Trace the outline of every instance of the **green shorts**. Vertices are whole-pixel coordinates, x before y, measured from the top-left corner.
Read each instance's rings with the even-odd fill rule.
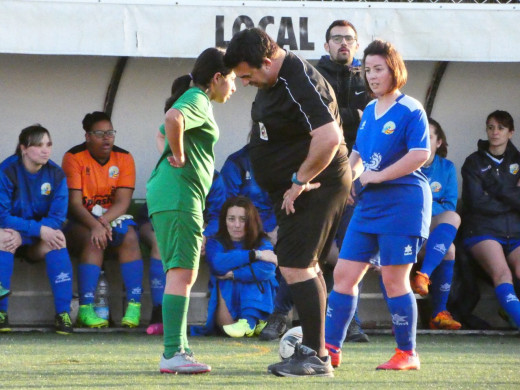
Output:
[[[203,236],[203,217],[188,212],[178,211],[163,211],[151,215],[151,220],[156,236],[163,265],[165,272],[173,268],[181,268],[185,269],[198,270],[199,265],[200,253]]]

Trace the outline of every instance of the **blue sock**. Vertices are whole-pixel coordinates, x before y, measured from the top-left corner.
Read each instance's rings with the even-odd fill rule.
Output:
[[[13,273],[14,265],[14,256],[12,253],[5,251],[0,251],[0,282],[5,289],[10,289],[11,282],[11,278]],[[8,308],[8,298],[0,299],[0,311],[6,312]]]
[[[434,269],[438,267],[456,236],[457,230],[452,224],[442,223],[437,226],[430,234],[426,244],[425,255],[421,269],[421,272],[431,276]]]
[[[72,298],[72,267],[69,254],[66,248],[61,248],[63,249],[49,251],[45,256],[47,275],[50,283],[54,298],[55,309],[57,314],[65,312],[70,312],[70,306]]]
[[[445,311],[451,288],[451,285],[455,260],[443,260],[440,264],[434,271],[430,277],[432,284],[430,288],[430,294],[432,298],[432,319],[440,312]]]
[[[78,269],[78,281],[79,301],[80,305],[86,305],[94,303],[94,297],[101,269],[99,266],[92,264],[79,264]]]
[[[382,294],[389,311],[392,312],[388,303],[388,298],[389,300],[383,280],[381,273],[379,276],[379,282]]]
[[[495,292],[498,299],[502,307],[513,320],[515,322],[516,326],[520,328],[520,303],[518,298],[516,295],[512,284],[508,283],[504,283],[495,287]]]
[[[239,316],[243,319],[246,319],[251,329],[255,329],[258,320],[263,318],[264,317],[260,311],[258,309],[254,308],[244,308],[242,311],[241,316]]]
[[[325,322],[325,342],[338,348],[341,348],[346,337],[348,326],[353,318],[357,307],[358,296],[354,296],[346,294],[339,293],[333,290],[329,296]]]
[[[163,296],[165,285],[166,277],[161,260],[154,258],[150,258],[149,279],[152,302],[153,307],[156,307],[162,304]]]
[[[126,263],[121,263],[120,266],[121,272],[125,287],[127,300],[129,302],[133,300],[134,302],[139,303],[141,300],[142,291],[143,269],[143,261],[140,259],[134,261]]]
[[[392,298],[388,298],[387,302],[392,316],[392,321],[394,328],[396,342],[399,349],[405,351],[411,351],[415,350],[416,342],[417,310],[416,300],[412,292],[410,292],[401,296]]]

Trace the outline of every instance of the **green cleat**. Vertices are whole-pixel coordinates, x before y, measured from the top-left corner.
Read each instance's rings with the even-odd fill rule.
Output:
[[[1,283],[0,284],[0,300],[10,295],[11,291],[3,287]]]
[[[138,303],[132,300],[128,304],[126,312],[121,322],[123,327],[133,328],[138,326],[140,322],[141,310],[141,303]]]
[[[72,324],[69,313],[65,312],[61,313],[60,313],[55,316],[55,324],[56,332],[57,334],[68,335],[72,333],[73,333],[73,329]]]
[[[267,322],[263,320],[259,320],[255,328],[254,333],[255,336],[259,336],[260,334],[266,326],[267,324]]]
[[[0,311],[0,332],[10,332],[11,330],[10,325],[9,327],[8,317],[7,313],[4,311]]]
[[[236,338],[245,337],[243,336],[251,337],[254,335],[255,329],[251,329],[246,319],[239,319],[238,321],[232,324],[226,325],[223,326],[223,329],[226,334],[231,337]]]
[[[77,327],[97,328],[101,328],[108,327],[108,321],[97,316],[94,310],[93,304],[86,305],[80,305],[77,319],[76,324]]]

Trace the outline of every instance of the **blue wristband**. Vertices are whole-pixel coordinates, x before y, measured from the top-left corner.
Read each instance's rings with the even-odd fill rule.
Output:
[[[294,172],[292,176],[292,180],[291,178],[292,183],[294,183],[300,186],[305,186],[307,183],[300,182],[297,178],[297,172]]]

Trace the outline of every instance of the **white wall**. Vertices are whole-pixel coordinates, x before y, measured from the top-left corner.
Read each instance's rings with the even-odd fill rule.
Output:
[[[53,159],[60,164],[63,155],[69,148],[84,141],[84,132],[81,127],[81,120],[87,112],[102,109],[108,84],[117,59],[113,57],[67,56],[41,56],[0,54],[0,160],[13,153],[20,130],[38,121],[50,130],[54,142]],[[518,103],[520,99],[520,75],[516,63],[450,63],[440,86],[432,114],[446,130],[450,146],[449,157],[456,165],[459,171],[465,157],[475,150],[477,139],[485,137],[484,122],[487,114],[498,108],[508,110],[520,126]],[[182,59],[131,58],[127,64],[116,99],[113,112],[113,123],[118,132],[115,143],[133,153],[137,167],[137,185],[134,197],[144,198],[146,181],[157,160],[154,139],[158,126],[162,123],[164,101],[168,97],[173,79],[190,71],[194,60]],[[221,131],[221,138],[216,147],[216,167],[220,168],[228,154],[240,148],[245,142],[250,126],[250,106],[256,90],[237,85],[237,92],[226,105],[214,104],[215,115]],[[408,61],[407,65],[410,80],[403,90],[423,103],[434,66],[433,62]],[[517,134],[512,140],[520,146]]]

